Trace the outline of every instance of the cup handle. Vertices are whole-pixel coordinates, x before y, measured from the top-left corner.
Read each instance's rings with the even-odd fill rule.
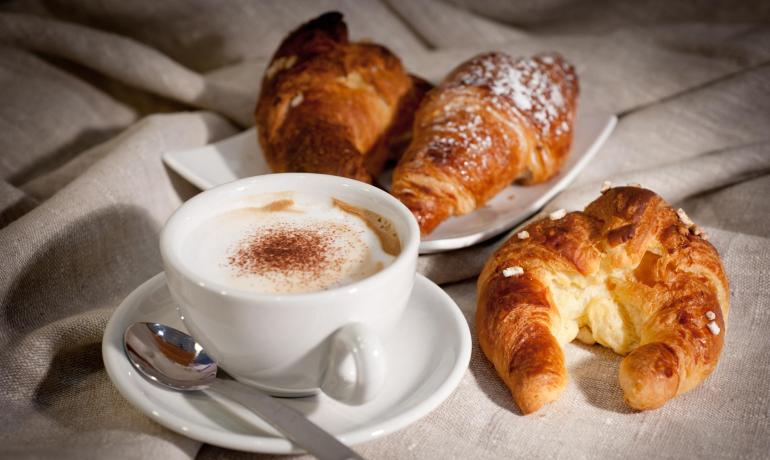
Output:
[[[342,327],[335,332],[330,339],[330,347],[329,358],[320,387],[323,392],[333,398],[346,403],[356,405],[364,403],[374,398],[383,386],[386,373],[386,360],[384,348],[378,335],[369,327],[361,323],[351,323]]]

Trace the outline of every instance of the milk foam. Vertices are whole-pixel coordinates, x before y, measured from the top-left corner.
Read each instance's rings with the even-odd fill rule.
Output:
[[[392,263],[397,255],[383,237],[383,230],[335,201],[333,197],[316,197],[305,194],[287,192],[255,195],[242,198],[236,205],[206,219],[187,235],[183,243],[181,256],[183,263],[203,279],[232,288],[267,293],[294,293],[320,291],[348,284],[370,276]],[[384,228],[398,241],[391,224],[383,218]],[[316,243],[309,250],[308,241]]]

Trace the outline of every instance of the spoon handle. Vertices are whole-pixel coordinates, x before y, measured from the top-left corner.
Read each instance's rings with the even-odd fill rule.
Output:
[[[267,395],[262,392],[235,381],[230,380],[216,379],[208,389],[228,398],[253,411],[293,442],[321,460],[343,460],[352,459],[364,460],[357,453],[339,441],[333,436],[306,418],[305,415]]]

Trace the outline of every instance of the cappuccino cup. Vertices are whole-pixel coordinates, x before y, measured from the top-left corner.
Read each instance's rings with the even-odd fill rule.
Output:
[[[358,405],[373,398],[380,390],[386,377],[388,360],[382,342],[398,323],[410,296],[414,280],[420,233],[412,213],[394,197],[372,185],[336,176],[299,173],[287,173],[251,177],[212,188],[185,202],[168,220],[161,233],[160,248],[169,289],[187,329],[226,372],[238,380],[276,396],[295,397],[312,395],[321,391],[338,400]]]

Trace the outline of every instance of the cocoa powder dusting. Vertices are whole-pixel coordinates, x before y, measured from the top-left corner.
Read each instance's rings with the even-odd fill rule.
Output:
[[[298,273],[307,278],[316,277],[340,264],[340,254],[332,249],[335,235],[340,229],[328,225],[318,229],[304,227],[298,228],[285,225],[264,229],[244,239],[228,258],[228,263],[241,275],[257,274],[262,275],[274,273],[296,277]]]

